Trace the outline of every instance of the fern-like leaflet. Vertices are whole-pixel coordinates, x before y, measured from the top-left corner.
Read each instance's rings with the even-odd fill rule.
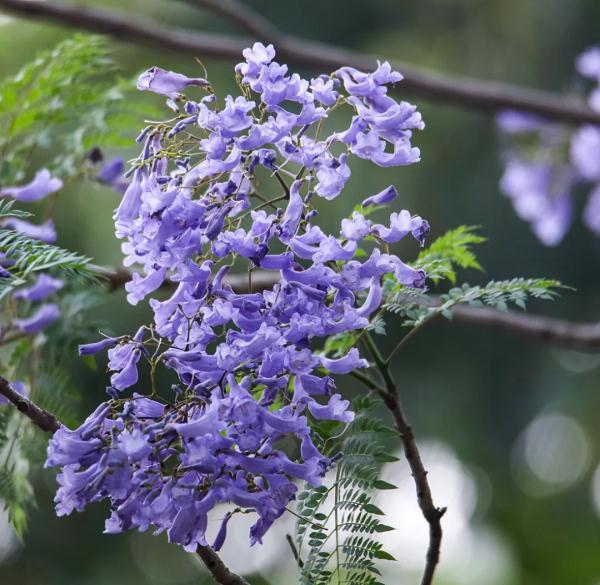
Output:
[[[8,269],[10,276],[0,279],[0,300],[16,287],[25,283],[28,276],[35,272],[57,269],[63,271],[71,280],[80,280],[95,281],[97,277],[90,265],[90,259],[85,256],[75,252],[69,251],[54,245],[30,238],[14,230],[8,229],[0,229],[0,254],[14,263]]]
[[[309,486],[299,495],[298,513],[300,518],[297,523],[296,539],[299,553],[303,561],[301,579],[303,584],[320,585],[338,584],[361,585],[379,585],[379,571],[376,565],[378,559],[393,560],[393,556],[385,551],[376,534],[393,529],[381,521],[383,513],[373,502],[372,493],[378,489],[388,489],[396,487],[379,480],[379,468],[382,463],[397,460],[386,452],[385,443],[392,437],[397,437],[396,431],[384,425],[374,412],[381,403],[368,396],[356,399],[352,404],[357,418],[349,425],[342,441],[335,441],[329,448],[331,452],[338,451],[343,455],[338,462],[335,478],[331,485],[314,488]]]

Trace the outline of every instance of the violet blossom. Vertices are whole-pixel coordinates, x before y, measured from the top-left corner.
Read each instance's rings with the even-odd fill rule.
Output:
[[[572,224],[574,207],[573,190],[582,184],[590,193],[583,214],[584,223],[595,235],[600,235],[600,205],[597,200],[600,189],[600,127],[588,124],[574,130],[558,123],[549,121],[534,115],[515,111],[505,111],[498,116],[498,124],[508,143],[504,153],[504,172],[500,182],[501,191],[510,199],[517,214],[531,225],[532,230],[543,244],[553,246],[561,242]],[[576,63],[578,72],[595,84],[587,98],[591,108],[600,112],[600,47],[593,47],[579,56]]]
[[[22,202],[28,202],[40,200],[48,195],[61,189],[63,185],[62,180],[52,176],[49,170],[45,169],[40,169],[36,174],[34,178],[27,184],[20,186],[4,187],[0,188],[0,196],[6,196]]]

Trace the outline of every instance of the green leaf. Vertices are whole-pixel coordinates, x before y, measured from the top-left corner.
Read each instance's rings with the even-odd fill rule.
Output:
[[[27,281],[27,277],[36,272],[53,269],[62,271],[69,278],[79,280],[95,281],[97,277],[90,265],[90,259],[80,254],[66,250],[54,245],[30,238],[14,230],[0,228],[0,254],[14,262],[8,269],[10,276],[0,280],[0,300],[10,292]]]
[[[456,268],[483,270],[471,248],[474,245],[483,243],[487,240],[476,233],[476,227],[470,226],[460,226],[450,231],[437,239],[419,254],[415,267],[424,270],[430,279],[436,281],[447,279],[453,284],[456,280]]]
[[[374,483],[374,488],[380,490],[385,490],[398,489],[397,486],[382,480],[376,480]]]
[[[380,551],[376,551],[374,556],[379,559],[386,560],[394,561],[396,560],[394,556],[393,556],[389,553],[383,550],[378,550]]]
[[[367,512],[378,515],[385,515],[383,511],[379,508],[373,504],[369,503],[364,505],[363,509]]]

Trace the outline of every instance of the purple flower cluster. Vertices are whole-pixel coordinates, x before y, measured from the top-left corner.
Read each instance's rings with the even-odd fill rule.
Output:
[[[568,128],[532,115],[508,110],[498,117],[499,128],[510,138],[510,145],[506,156],[504,173],[500,185],[501,189],[511,200],[518,215],[530,224],[537,237],[547,246],[557,245],[561,241],[571,225],[573,217],[573,189],[580,185],[589,186],[590,192],[583,214],[584,223],[595,235],[600,235],[600,126],[586,125],[573,132]],[[582,54],[577,61],[577,72],[593,81],[594,86],[588,98],[589,106],[600,113],[600,47],[595,47]]]
[[[274,61],[274,48],[257,43],[244,51],[245,61],[236,67],[242,95],[219,103],[207,82],[153,67],[141,76],[139,87],[165,96],[177,115],[173,120],[146,128],[139,137],[144,149],[134,164],[133,179],[115,213],[116,234],[124,240],[125,264],[143,267],[127,286],[128,300],[134,305],[161,287],[167,277],[178,286],[167,300],[150,299],[155,322],[130,337],[108,338],[79,348],[83,355],[108,349],[112,399],[98,408],[81,427],[73,431],[61,427],[50,442],[47,465],[61,467],[56,503],[59,515],[82,509],[90,502],[109,499],[112,514],[106,525],[106,532],[154,528],[190,551],[206,543],[207,514],[219,503],[233,503],[212,545],[219,549],[232,513],[254,511],[259,517],[251,529],[251,544],[258,542],[295,496],[297,479],[317,485],[333,463],[319,451],[317,437],[311,429],[314,421],[350,422],[354,416],[331,378],[368,365],[355,347],[341,355],[329,355],[318,349],[329,336],[364,329],[381,304],[384,277],[410,287],[424,287],[425,275],[387,251],[388,246],[411,234],[422,245],[429,228],[426,221],[404,210],[392,213],[386,224],[371,222],[368,212],[397,198],[397,190],[391,186],[364,200],[362,206],[342,221],[338,234],[326,234],[316,223],[320,202],[338,197],[352,173],[347,161],[353,155],[383,166],[411,164],[419,159],[419,151],[411,145],[411,132],[424,126],[414,106],[388,96],[388,85],[402,78],[385,63],[369,74],[348,68],[306,81]],[[147,361],[151,365],[151,395],[120,398],[118,393],[138,383],[138,365]],[[323,134],[329,112],[344,105],[352,115],[345,131]],[[153,373],[159,364],[174,372],[177,381],[167,399],[156,389]],[[252,291],[252,271],[276,271],[279,280],[272,289]],[[227,283],[230,268],[248,267],[248,287],[241,293]],[[208,93],[196,102],[179,93],[190,85]],[[262,191],[263,185],[280,193],[270,199]]]
[[[17,201],[26,203],[40,200],[60,190],[64,184],[59,178],[55,177],[46,169],[40,169],[30,182],[24,185],[0,188],[0,197],[9,197]],[[12,327],[17,330],[28,335],[34,335],[57,321],[60,316],[60,309],[57,303],[46,302],[35,308],[28,317],[13,319]],[[12,294],[12,298],[19,302],[36,303],[45,300],[63,287],[63,281],[43,273],[38,276],[33,284],[20,288]],[[28,221],[13,217],[9,217],[1,221],[0,227],[13,229],[30,238],[50,243],[55,242],[57,237],[53,222],[49,219],[41,224],[34,224]],[[0,261],[0,278],[10,276],[9,268],[14,264],[15,259],[3,257]]]

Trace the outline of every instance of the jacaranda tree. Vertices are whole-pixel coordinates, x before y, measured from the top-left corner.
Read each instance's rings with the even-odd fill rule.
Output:
[[[223,584],[244,584],[216,555],[240,514],[254,517],[247,545],[260,547],[263,535],[286,513],[297,517],[296,536],[289,541],[302,584],[380,584],[378,562],[395,558],[378,539],[389,527],[372,494],[395,487],[380,478],[381,464],[398,461],[388,450],[389,442],[400,441],[414,479],[418,503],[431,532],[421,583],[431,584],[440,553],[444,508],[437,506],[389,364],[418,330],[438,316],[450,318],[461,304],[504,311],[510,303],[523,309],[528,298],[552,299],[562,286],[555,280],[514,278],[475,286],[460,282],[462,269],[480,269],[473,247],[484,240],[475,228],[443,226],[447,234],[429,243],[429,221],[405,209],[395,185],[375,184],[354,209],[345,202],[344,192],[357,158],[382,168],[417,164],[422,156],[415,144],[425,124],[416,106],[395,97],[402,94],[402,75],[384,61],[368,72],[347,65],[307,80],[276,60],[276,47],[258,42],[243,51],[243,61],[234,68],[240,95],[217,96],[205,72],[194,78],[153,66],[138,77],[137,89],[166,97],[166,119],[145,124],[138,136],[141,152],[134,160],[104,159],[103,153],[123,145],[124,118],[143,126],[143,117],[123,100],[133,83],[117,80],[105,41],[95,37],[75,37],[37,59],[0,87],[0,122],[5,130],[0,143],[0,297],[2,304],[0,403],[0,495],[18,532],[23,535],[33,494],[29,477],[41,465],[57,469],[56,513],[63,516],[104,500],[111,510],[103,531],[149,530],[201,557],[216,580]],[[106,183],[122,196],[114,215],[115,235],[122,242],[124,270],[103,269],[81,254],[57,247],[52,209],[65,184],[76,181]],[[92,317],[95,304],[124,282],[129,304],[149,303],[154,319],[135,330],[105,334]],[[107,398],[90,413],[82,413],[67,372],[77,349],[87,364],[100,352],[108,352]],[[597,159],[597,126],[585,126],[571,138],[572,161],[584,179],[598,182],[597,165],[588,157],[594,141]],[[501,123],[513,133],[532,130],[551,141],[557,132],[551,122],[509,112]],[[387,356],[380,347],[389,312],[399,316],[405,329]],[[516,165],[530,182],[538,171],[513,158],[502,182],[514,198]],[[546,243],[557,243],[566,227],[544,220],[535,230]],[[584,75],[598,76],[598,50],[583,57],[579,66]],[[335,230],[320,222],[319,212],[329,207],[338,215]],[[54,153],[43,168],[35,168],[35,149]],[[209,519],[223,506],[217,531],[207,530]],[[544,160],[544,180],[559,170]]]

